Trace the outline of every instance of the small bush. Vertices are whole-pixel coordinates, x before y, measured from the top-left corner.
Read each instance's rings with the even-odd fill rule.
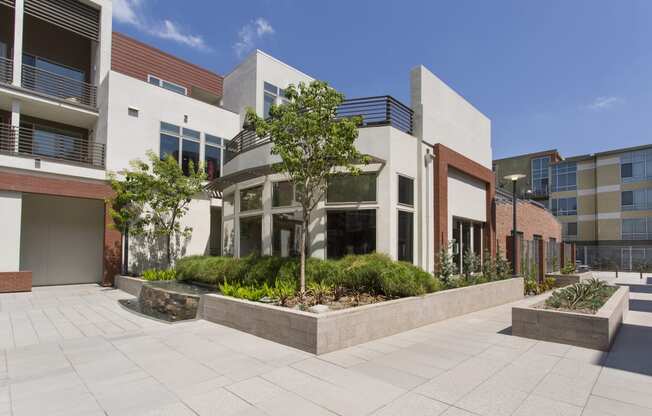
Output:
[[[258,301],[269,294],[269,288],[267,284],[258,287],[256,286],[244,286],[239,283],[229,284],[227,280],[224,283],[219,285],[219,290],[223,295],[253,301]]]
[[[341,272],[334,283],[356,292],[368,292],[374,294],[379,294],[383,293],[381,285],[381,274],[395,263],[386,254],[375,253],[367,255],[350,255],[343,258],[340,262],[341,268]]]
[[[338,261],[332,260],[324,260],[313,258],[306,258],[306,283],[315,282],[335,282],[340,272],[340,265]],[[278,278],[282,279],[299,281],[300,272],[300,264],[299,259],[288,259],[283,263],[278,272]]]
[[[571,274],[575,272],[576,271],[576,267],[571,261],[567,262],[561,270],[561,273],[565,275]]]
[[[613,294],[618,288],[609,286],[603,281],[596,279],[591,279],[586,281],[580,282],[555,291],[552,294],[544,303],[548,307],[557,309],[578,310],[587,310],[593,312],[597,311]]]
[[[324,304],[326,299],[333,293],[333,286],[326,281],[318,282],[314,281],[309,283],[307,287],[308,291],[314,298],[316,304]]]
[[[381,292],[390,297],[399,297],[416,296],[441,290],[443,286],[442,282],[431,274],[426,272],[411,264],[403,262],[395,262],[381,272],[379,285]]]
[[[273,287],[269,288],[267,296],[278,301],[281,306],[286,306],[289,299],[293,297],[296,293],[296,284],[294,280],[277,279]]]
[[[147,281],[163,281],[174,280],[176,277],[176,269],[157,270],[159,269],[148,269],[143,272],[143,279]]]

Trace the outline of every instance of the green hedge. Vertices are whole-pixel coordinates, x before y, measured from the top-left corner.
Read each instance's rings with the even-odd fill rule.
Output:
[[[367,255],[352,255],[336,261],[311,258],[307,259],[306,268],[306,283],[315,282],[324,282],[330,285],[354,291],[386,295],[390,297],[402,297],[426,294],[443,289],[443,283],[432,275],[409,263],[392,261],[387,255],[374,253]],[[267,256],[257,257],[252,256],[243,258],[199,256],[181,258],[176,265],[177,279],[217,285],[225,282],[249,286],[274,285],[277,279],[295,281],[298,285],[299,269],[299,260]]]

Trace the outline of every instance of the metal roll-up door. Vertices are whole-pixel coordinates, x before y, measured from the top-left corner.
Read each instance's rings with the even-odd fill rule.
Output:
[[[25,0],[25,13],[37,18],[45,21],[95,41],[99,41],[100,11],[74,0]],[[8,0],[0,0],[3,2]]]
[[[14,7],[14,0],[0,0],[0,5],[5,5],[12,8]]]

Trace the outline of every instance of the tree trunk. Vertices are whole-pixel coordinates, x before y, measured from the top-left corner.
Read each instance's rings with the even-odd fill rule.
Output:
[[[166,246],[167,262],[167,266],[168,268],[171,267],[171,249],[170,245],[171,239],[171,235],[169,232],[166,236]]]
[[[123,274],[127,276],[129,275],[129,230],[128,226],[126,226],[123,235],[124,245],[123,266]]]
[[[303,299],[305,292],[305,274],[306,252],[306,244],[308,223],[305,213],[302,223],[302,228],[300,242],[300,294]]]

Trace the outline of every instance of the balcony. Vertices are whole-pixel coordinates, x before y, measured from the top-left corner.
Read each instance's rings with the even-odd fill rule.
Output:
[[[52,70],[47,70],[26,64],[22,64],[22,87],[36,92],[58,98],[73,103],[81,104],[95,108],[97,107],[97,88],[93,85],[74,78],[57,73]],[[50,64],[51,69],[59,68],[58,72],[69,72],[74,76],[75,70],[70,70],[55,64]]]
[[[13,81],[13,60],[1,57],[0,57],[0,83],[4,83],[9,84]]]
[[[24,156],[63,162],[103,169],[105,162],[105,145],[101,143],[95,143],[80,137],[54,132],[50,129],[34,125],[29,127],[23,126],[19,128],[6,124],[0,124],[0,153],[18,156]]]
[[[337,118],[361,117],[362,121],[359,128],[383,126],[391,126],[408,134],[413,135],[413,111],[402,103],[390,96],[377,96],[345,100],[337,110]],[[234,138],[227,143],[224,163],[228,162],[238,155],[263,145],[270,143],[269,137],[258,137],[253,130],[244,128]]]

